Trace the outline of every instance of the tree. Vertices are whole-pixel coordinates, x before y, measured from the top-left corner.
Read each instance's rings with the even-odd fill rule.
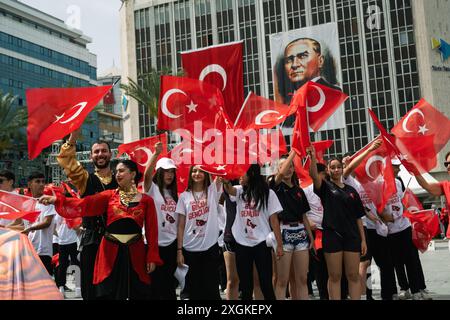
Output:
[[[158,111],[158,105],[160,89],[160,75],[167,75],[172,73],[169,68],[164,68],[160,71],[153,69],[149,73],[143,74],[138,76],[138,80],[137,82],[130,78],[128,78],[128,84],[121,84],[119,88],[123,89],[125,94],[133,98],[143,105],[147,107],[150,117],[157,117]]]
[[[16,151],[19,146],[26,145],[25,129],[27,125],[27,111],[25,107],[18,107],[13,105],[14,101],[17,97],[10,93],[4,94],[0,90],[0,154],[7,150],[14,148]]]

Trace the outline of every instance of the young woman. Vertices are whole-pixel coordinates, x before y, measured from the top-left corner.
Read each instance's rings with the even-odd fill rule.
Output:
[[[153,272],[156,266],[162,264],[159,254],[157,241],[158,239],[157,220],[153,198],[137,191],[136,184],[140,179],[136,163],[129,160],[121,160],[116,167],[116,177],[119,187],[115,190],[109,190],[80,199],[74,198],[66,198],[61,194],[54,196],[42,196],[39,201],[45,205],[54,203],[57,211],[62,217],[71,218],[89,216],[96,216],[107,212],[106,225],[106,230],[101,242],[95,263],[93,283],[96,287],[96,293],[99,298],[110,299],[144,299],[148,297],[150,278],[149,273]],[[144,225],[148,246],[147,250],[141,233]]]
[[[281,230],[283,248],[284,254],[277,261],[277,281],[275,291],[276,296],[278,300],[284,300],[286,296],[286,291],[292,264],[294,269],[295,285],[293,297],[306,301],[309,297],[308,293],[307,278],[309,263],[309,249],[314,249],[314,241],[306,213],[310,210],[309,204],[304,192],[299,185],[299,181],[295,172],[293,164],[293,160],[296,155],[295,151],[291,151],[289,155],[281,157],[277,173],[269,179],[269,187],[274,190],[284,210],[278,214]]]
[[[277,241],[276,253],[278,258],[283,255],[282,243],[280,229],[277,214],[281,212],[283,209],[274,191],[270,189],[266,181],[262,175],[259,165],[252,164],[245,175],[240,178],[240,186],[232,186],[228,182],[224,186],[226,192],[231,196],[231,200],[236,202],[237,211],[235,221],[232,227],[232,232],[236,242],[236,262],[242,293],[242,300],[252,300],[253,284],[253,262],[255,262],[259,277],[261,289],[265,300],[274,300],[275,296],[272,283],[272,261],[271,250],[266,244],[266,239],[271,231],[271,225]]]
[[[313,180],[314,187],[314,191],[321,199],[324,211],[322,224],[323,230],[323,248],[327,265],[328,273],[328,290],[330,300],[341,300],[341,280],[343,263],[349,287],[349,293],[352,300],[359,300],[361,295],[359,269],[360,254],[365,255],[367,250],[365,235],[361,218],[365,213],[361,200],[355,189],[347,185],[342,182],[343,169],[341,161],[337,159],[330,160],[328,165],[329,181],[323,181],[319,176],[317,170],[317,162],[314,147],[308,147],[307,151],[311,158],[310,174]]]
[[[176,292],[174,275],[177,265],[177,244],[176,240],[177,236],[178,216],[175,212],[178,198],[176,175],[176,166],[172,159],[166,158],[162,158],[157,161],[158,157],[162,151],[163,146],[161,142],[155,143],[155,151],[145,172],[144,179],[144,189],[147,194],[153,198],[156,208],[158,224],[158,243],[160,256],[164,263],[163,265],[155,268],[151,291],[152,298],[159,300],[176,300]],[[156,174],[152,174],[156,168]]]
[[[343,182],[353,187],[359,194],[365,210],[365,215],[362,219],[367,239],[368,250],[366,255],[361,257],[360,268],[361,285],[362,295],[366,295],[367,270],[370,265],[372,256],[380,269],[381,291],[381,296],[383,300],[392,300],[397,293],[395,279],[394,266],[392,260],[392,255],[387,238],[387,232],[382,232],[383,229],[387,230],[387,227],[379,216],[375,205],[362,186],[352,175],[353,172],[370,153],[381,146],[382,140],[378,139],[371,146],[351,161],[347,159],[343,175]]]
[[[218,266],[219,268],[219,254],[218,239],[219,235],[218,214],[218,208],[222,184],[220,178],[211,183],[209,174],[201,169],[200,166],[191,166],[189,174],[187,190],[180,195],[176,208],[176,212],[179,216],[177,241],[178,245],[177,250],[177,261],[178,265],[186,264],[190,267],[186,277],[186,284],[189,289],[189,296],[190,300],[220,300]]]

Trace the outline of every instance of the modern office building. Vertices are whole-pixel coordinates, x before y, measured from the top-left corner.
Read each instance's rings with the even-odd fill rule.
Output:
[[[110,93],[104,97],[103,101],[99,105],[98,115],[99,117],[99,135],[101,140],[108,141],[110,144],[111,148],[116,149],[119,145],[123,143],[122,107],[122,97],[120,88],[121,78],[121,71],[115,67],[112,67],[98,76],[98,84],[103,86],[106,85],[114,85]]]
[[[96,55],[90,52],[87,46],[92,40],[80,31],[69,28],[63,21],[18,1],[12,0],[0,0],[0,89],[4,94],[9,92],[17,96],[15,106],[26,106],[25,92],[26,88],[52,87],[79,87],[97,85]],[[29,163],[26,153],[14,150],[2,157],[1,167],[7,167],[16,171],[21,181],[32,169],[43,170],[43,159],[39,158]],[[92,142],[99,139],[98,116],[96,111],[89,116],[89,120],[83,126],[84,139],[80,139],[79,148],[88,149]]]
[[[431,37],[441,38],[450,43],[450,2],[439,0],[212,0],[126,0],[121,9],[121,27],[123,80],[129,77],[135,79],[152,68],[159,69],[166,67],[179,71],[181,65],[179,52],[239,40],[244,40],[244,80],[245,96],[249,90],[266,97],[273,98],[273,90],[269,36],[276,33],[333,22],[337,22],[341,57],[343,89],[350,97],[345,104],[345,128],[318,132],[314,135],[317,140],[330,139],[336,141],[328,154],[340,155],[346,152],[355,152],[376,136],[377,132],[368,114],[367,107],[371,106],[385,127],[390,128],[423,97],[450,117],[449,60],[443,61],[438,51],[431,47]],[[155,121],[149,117],[146,109],[131,99],[128,120],[124,122],[125,142],[148,136],[155,131]],[[435,175],[444,175],[442,163],[444,148]]]
[[[96,55],[90,52],[87,46],[92,40],[80,31],[69,28],[63,21],[15,0],[0,0],[0,89],[4,93],[10,92],[17,96],[16,105],[26,105],[25,92],[26,88],[53,87],[79,87],[97,85],[96,78]],[[98,138],[97,117],[94,113],[91,120],[84,128],[87,134],[82,142],[87,145]]]

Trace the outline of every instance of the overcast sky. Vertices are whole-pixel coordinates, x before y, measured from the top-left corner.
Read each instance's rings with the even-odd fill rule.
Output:
[[[80,29],[84,34],[92,38],[92,43],[88,45],[89,50],[93,53],[97,55],[97,69],[99,73],[111,67],[114,61],[116,67],[120,68],[120,32],[119,9],[121,5],[121,0],[23,0],[19,0],[22,2],[37,9],[60,19],[71,25],[76,25],[79,23]]]

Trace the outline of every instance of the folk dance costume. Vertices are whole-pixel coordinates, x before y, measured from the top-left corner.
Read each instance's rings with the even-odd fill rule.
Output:
[[[93,283],[94,264],[100,242],[103,236],[105,223],[105,215],[99,215],[95,216],[87,216],[83,217],[82,230],[83,230],[81,238],[79,251],[81,251],[80,258],[81,280],[81,286],[82,296],[84,300],[90,300],[95,298],[95,289]],[[76,153],[75,146],[68,143],[62,145],[60,153],[57,158],[58,163],[64,170],[67,176],[77,188],[79,193],[83,197],[93,195],[103,191],[116,189],[118,185],[113,174],[111,177],[102,177],[95,173],[88,173],[76,159]]]
[[[158,248],[158,234],[157,219],[154,202],[152,198],[144,194],[139,202],[127,202],[120,190],[108,190],[82,199],[66,198],[58,193],[55,206],[59,214],[66,218],[85,217],[92,217],[101,215],[106,211],[106,229],[104,237],[101,241],[95,262],[93,284],[97,285],[96,290],[97,297],[109,299],[143,299],[148,297],[150,278],[146,271],[146,264],[155,263],[155,265],[162,265]],[[146,250],[141,231],[145,226],[145,235],[148,246]]]

